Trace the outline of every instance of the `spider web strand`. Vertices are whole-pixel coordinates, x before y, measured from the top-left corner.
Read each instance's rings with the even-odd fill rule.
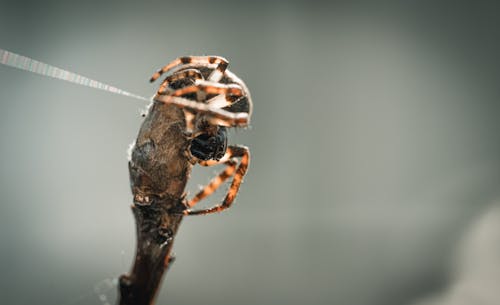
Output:
[[[120,89],[116,87],[94,80],[78,74],[74,73],[68,71],[21,55],[0,49],[0,63],[4,65],[41,75],[50,77],[85,86],[133,98],[145,101],[149,101],[149,99]]]

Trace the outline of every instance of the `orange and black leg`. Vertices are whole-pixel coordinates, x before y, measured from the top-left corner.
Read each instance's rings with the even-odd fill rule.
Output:
[[[169,85],[173,82],[187,78],[189,78],[193,80],[198,80],[203,79],[203,77],[199,70],[195,69],[187,69],[178,72],[171,75],[167,76],[161,84],[157,92],[158,95],[163,95],[167,94],[167,89]]]
[[[203,199],[207,197],[216,191],[226,180],[234,175],[236,168],[237,162],[234,160],[229,160],[223,163],[227,166],[224,171],[217,176],[211,180],[211,182],[207,185],[191,199],[188,203],[188,207],[193,207],[197,203]]]
[[[157,79],[163,74],[177,67],[182,66],[200,66],[213,67],[219,72],[216,74],[221,76],[212,76],[214,73],[211,74],[210,80],[215,81],[219,81],[226,69],[228,65],[228,61],[224,58],[219,56],[187,56],[183,57],[180,57],[174,60],[153,74],[149,82],[153,82]]]
[[[248,125],[249,119],[249,113],[245,112],[238,112],[234,113],[223,109],[214,107],[207,104],[201,103],[169,94],[170,95],[156,95],[154,99],[157,101],[169,104],[172,104],[180,108],[185,109],[192,111],[196,113],[202,113],[207,114],[209,121],[213,124],[224,126],[235,126],[244,127]],[[187,87],[178,90],[183,90],[191,87]],[[194,89],[192,92],[196,92]],[[213,93],[217,95],[217,92]]]
[[[180,97],[193,93],[196,93],[200,91],[204,92],[206,94],[222,94],[230,96],[239,97],[243,96],[245,94],[243,90],[240,85],[234,84],[227,84],[217,83],[209,81],[197,81],[195,85],[184,87],[174,91],[168,95]]]
[[[239,112],[235,113],[222,109],[212,107],[206,104],[199,103],[194,101],[178,97],[173,97],[169,95],[163,95],[161,96],[156,96],[155,99],[156,101],[163,102],[168,104],[172,104],[180,108],[199,113],[205,113],[209,115],[209,121],[214,124],[218,125],[231,127],[234,126],[244,127],[248,125],[249,119],[249,114],[246,112]]]
[[[176,90],[169,93],[170,96],[182,97],[186,95],[196,93],[196,100],[201,103],[206,99],[207,95],[223,95],[227,101],[234,100],[245,95],[242,87],[236,84],[226,84],[218,83],[210,81],[199,80],[193,85],[184,87]]]
[[[201,161],[200,164],[206,166],[223,163],[227,165],[226,169],[216,177],[202,190],[192,199],[187,203],[188,209],[183,211],[183,215],[202,215],[220,212],[230,207],[234,200],[239,190],[242,181],[247,171],[250,160],[249,148],[242,146],[229,146],[225,155],[220,161],[211,160],[209,161]],[[227,194],[221,204],[216,205],[210,208],[198,210],[190,210],[194,205],[211,194],[227,180],[233,175],[233,179]],[[234,159],[241,158],[239,165],[236,169],[236,160]]]

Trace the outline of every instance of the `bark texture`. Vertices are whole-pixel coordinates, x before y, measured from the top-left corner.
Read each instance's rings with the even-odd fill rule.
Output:
[[[120,305],[146,305],[153,304],[164,274],[173,260],[171,253],[173,242],[183,217],[179,213],[185,208],[184,201],[184,190],[192,167],[184,153],[188,146],[188,140],[185,134],[185,121],[183,112],[179,108],[162,103],[154,102],[149,109],[138,135],[136,142],[132,148],[129,164],[130,182],[134,200],[132,208],[136,223],[137,243],[135,259],[131,271],[127,274],[121,276],[119,283]]]

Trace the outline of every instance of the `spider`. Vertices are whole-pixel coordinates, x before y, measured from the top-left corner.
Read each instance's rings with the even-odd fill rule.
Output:
[[[192,166],[196,164],[203,166],[211,166],[222,163],[227,167],[190,200],[183,200],[182,215],[203,215],[222,211],[230,207],[236,196],[250,161],[249,149],[244,146],[227,144],[227,128],[248,126],[252,108],[252,104],[249,92],[245,84],[235,75],[228,70],[228,60],[218,56],[188,56],[177,58],[154,73],[149,82],[153,82],[167,74],[155,95],[132,152],[130,164],[131,172],[131,180],[135,202],[142,205],[149,204],[152,198],[174,198],[185,196],[178,193],[184,189]],[[227,180],[232,177],[232,182],[222,202],[210,208],[196,210],[192,209],[198,202],[212,194]],[[156,134],[148,130],[159,130]],[[157,172],[160,167],[164,172]]]

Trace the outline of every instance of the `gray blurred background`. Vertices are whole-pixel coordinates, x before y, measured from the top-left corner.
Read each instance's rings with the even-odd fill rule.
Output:
[[[499,5],[493,2],[425,1],[375,2],[255,1],[199,2],[186,1],[126,2],[93,2],[0,1],[0,47],[145,96],[151,96],[158,86],[147,82],[153,71],[176,57],[189,54],[217,54],[230,59],[230,69],[246,81],[254,99],[254,111],[251,129],[234,131],[229,141],[250,146],[253,162],[233,209],[218,215],[184,219],[174,247],[177,260],[165,279],[157,304],[195,305],[263,304],[347,304],[352,305],[441,304],[499,304],[500,258],[500,199],[500,85],[500,32]],[[114,278],[130,269],[136,240],[127,167],[127,147],[137,135],[144,102],[0,66],[0,299],[2,304],[115,304]],[[189,187],[191,194],[214,174],[213,169],[196,169]],[[474,273],[464,292],[458,282]],[[447,294],[459,290],[451,302]]]

